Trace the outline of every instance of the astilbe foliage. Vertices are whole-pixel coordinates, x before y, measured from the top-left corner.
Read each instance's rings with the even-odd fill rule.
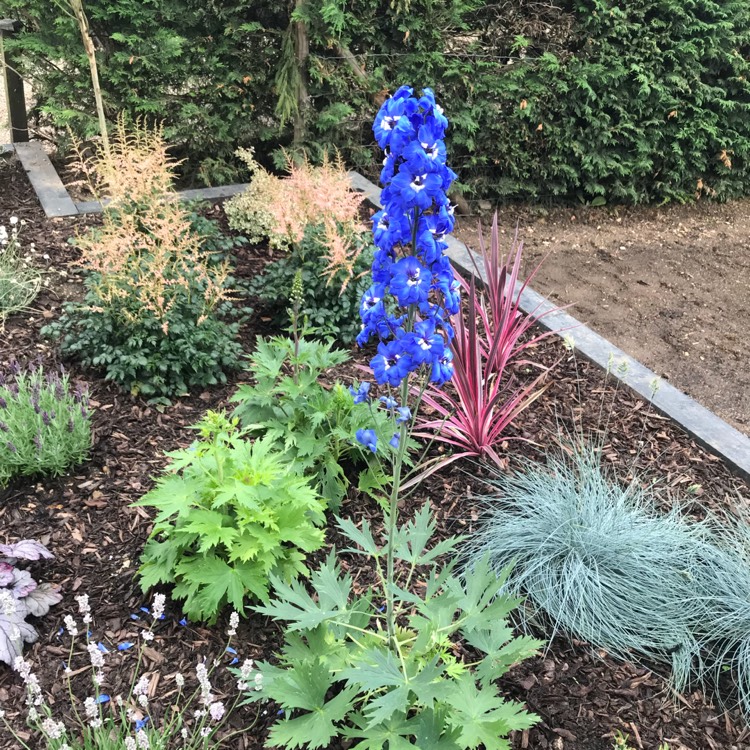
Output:
[[[6,485],[11,478],[17,475],[31,476],[37,474],[59,475],[87,458],[91,444],[89,399],[87,387],[80,384],[71,389],[69,377],[62,368],[46,373],[39,363],[31,363],[24,367],[12,360],[8,365],[0,369],[0,487]]]
[[[480,226],[479,245],[485,284],[478,290],[473,274],[468,282],[457,274],[465,295],[465,309],[452,317],[451,321],[456,334],[450,345],[454,370],[452,390],[431,388],[423,394],[423,401],[434,413],[419,423],[420,435],[454,447],[451,455],[436,462],[436,466],[467,457],[475,457],[490,461],[499,466],[502,462],[497,446],[511,422],[544,392],[541,382],[548,372],[546,368],[528,384],[518,386],[510,366],[536,365],[520,356],[554,331],[532,334],[531,329],[544,317],[555,311],[523,313],[520,308],[521,295],[533,278],[538,268],[519,284],[523,245],[515,238],[507,257],[500,257],[497,213],[493,219],[489,248],[485,242]]]
[[[258,301],[258,306],[281,327],[289,325],[290,293],[295,277],[299,272],[304,292],[300,314],[317,336],[332,336],[342,344],[352,344],[360,331],[358,312],[362,296],[369,284],[367,272],[372,262],[372,244],[364,232],[351,239],[359,249],[353,267],[338,268],[333,279],[326,275],[328,264],[325,255],[323,228],[319,225],[308,225],[302,241],[285,256],[266,265],[263,272],[250,280],[246,288],[249,295]]]
[[[357,442],[377,458],[385,447],[383,464],[392,470],[374,490],[386,511],[384,540],[378,542],[368,522],[338,521],[350,553],[364,556],[374,570],[376,584],[364,595],[355,594],[352,578],[336,564],[336,551],[311,575],[312,596],[306,587],[274,578],[274,597],[258,610],[285,624],[286,637],[277,665],[262,663],[263,688],[248,695],[250,702],[270,698],[282,706],[285,717],[272,728],[267,746],[291,748],[324,748],[336,737],[352,739],[357,750],[403,747],[504,750],[510,747],[506,736],[537,721],[518,704],[503,700],[492,681],[515,662],[534,653],[539,644],[528,638],[514,638],[506,617],[519,602],[498,592],[508,571],[498,576],[486,563],[477,566],[472,576],[462,580],[455,574],[455,562],[441,562],[455,552],[455,538],[431,544],[436,525],[427,505],[409,523],[397,525],[403,467],[408,464],[412,415],[407,403],[411,377],[445,383],[453,375],[447,341],[453,333],[446,316],[458,312],[459,298],[441,236],[453,223],[446,192],[455,175],[446,165],[443,136],[448,123],[429,88],[418,98],[405,86],[384,103],[375,121],[374,135],[387,154],[383,175],[383,210],[373,219],[376,250],[372,271],[373,283],[363,298],[361,344],[374,335],[381,340],[371,366],[379,385],[400,389],[401,403],[389,393],[379,398],[390,421],[390,436],[380,436],[375,414],[369,426],[356,431]],[[370,403],[371,385],[367,381],[352,389],[355,403]],[[458,656],[460,640],[478,651],[478,660],[471,665]]]
[[[210,411],[195,427],[201,437],[187,449],[168,453],[171,460],[166,473],[136,505],[157,509],[155,523],[141,559],[140,577],[142,588],[147,590],[160,583],[174,584],[173,597],[185,600],[184,610],[191,618],[214,622],[222,608],[229,604],[242,613],[247,596],[265,601],[268,597],[269,575],[273,574],[286,581],[306,572],[305,555],[323,545],[324,503],[307,480],[278,448],[272,436],[250,443],[237,428],[237,422]]]
[[[39,638],[36,629],[26,621],[27,616],[41,617],[45,615],[51,606],[61,601],[62,597],[57,586],[47,583],[37,583],[28,571],[17,566],[20,561],[35,561],[54,558],[52,553],[38,541],[29,539],[10,544],[0,544],[0,661],[10,665],[21,655],[24,643],[33,643]]]

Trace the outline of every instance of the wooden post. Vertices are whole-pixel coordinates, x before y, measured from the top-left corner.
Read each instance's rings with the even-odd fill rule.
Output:
[[[20,21],[0,19],[0,61],[3,67],[5,87],[5,94],[8,111],[11,143],[29,142],[29,135],[25,96],[23,81],[18,72],[11,55],[5,48],[3,42],[4,36],[13,34],[20,30],[22,26]]]

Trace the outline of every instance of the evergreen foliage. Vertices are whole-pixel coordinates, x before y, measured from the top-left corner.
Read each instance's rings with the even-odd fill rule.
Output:
[[[238,178],[233,152],[237,146],[255,145],[260,159],[267,161],[273,149],[291,141],[290,105],[297,76],[287,74],[295,52],[288,29],[295,18],[307,24],[310,49],[306,72],[309,103],[305,111],[308,150],[314,160],[334,144],[350,165],[375,174],[377,158],[369,131],[369,110],[403,81],[416,80],[440,89],[454,116],[449,148],[469,194],[510,199],[564,198],[600,202],[686,201],[702,195],[722,199],[747,193],[750,140],[750,6],[743,0],[558,0],[548,4],[530,0],[501,7],[476,0],[414,0],[384,4],[370,0],[354,0],[344,6],[334,0],[308,0],[295,8],[274,2],[171,0],[149,5],[129,0],[89,0],[87,10],[100,53],[102,84],[109,117],[121,110],[166,119],[166,135],[204,183]],[[55,5],[41,0],[0,0],[0,16],[21,17],[28,30],[13,43],[40,96],[40,110],[57,122],[91,134],[95,129],[94,107],[76,24]]]

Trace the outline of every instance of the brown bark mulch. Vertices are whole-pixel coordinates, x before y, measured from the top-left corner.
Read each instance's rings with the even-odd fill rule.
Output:
[[[16,481],[0,494],[0,542],[36,537],[49,546],[57,559],[34,567],[38,579],[59,583],[66,597],[37,625],[42,637],[27,652],[51,701],[62,711],[68,700],[60,690],[68,640],[58,635],[64,614],[78,615],[74,595],[88,592],[95,618],[94,637],[110,647],[107,693],[127,692],[135,657],[133,652],[117,653],[118,641],[137,641],[149,597],[142,596],[134,575],[151,525],[148,513],[130,506],[152,486],[152,479],[165,464],[163,452],[190,444],[194,434],[188,428],[208,409],[227,408],[227,398],[248,374],[239,372],[226,387],[194,393],[162,411],[69,364],[73,377],[88,381],[92,392],[94,441],[90,459],[63,478]],[[664,679],[649,670],[616,661],[581,644],[558,639],[546,654],[517,665],[501,682],[508,696],[524,701],[543,719],[537,727],[513,737],[513,749],[602,750],[612,747],[615,729],[630,735],[632,748],[656,750],[660,742],[669,742],[671,750],[741,750],[750,747],[750,733],[736,712],[724,712],[699,691],[679,696],[671,695]],[[730,513],[750,502],[750,487],[673,425],[591,365],[577,360],[552,338],[535,348],[534,355],[547,364],[562,358],[545,395],[515,422],[505,449],[509,470],[518,467],[520,458],[539,458],[576,428],[602,442],[605,459],[620,476],[660,477],[656,492],[664,505],[679,503],[698,516],[706,509]],[[50,270],[50,283],[30,312],[12,317],[0,335],[0,359],[42,357],[49,365],[57,361],[57,351],[38,336],[40,327],[59,314],[61,303],[79,288],[71,263],[76,251],[64,242],[81,222],[44,220],[18,167],[0,167],[0,218],[11,212],[27,220],[27,235]],[[168,676],[178,671],[190,672],[201,654],[230,662],[224,649],[227,615],[214,627],[180,623],[180,607],[172,602],[144,657],[145,670],[162,673],[164,689],[172,688]],[[457,464],[427,480],[403,510],[406,517],[428,500],[437,514],[440,536],[471,532],[478,520],[481,481],[473,464]],[[256,615],[242,622],[235,644],[240,658],[270,658],[281,641],[278,626]],[[15,727],[23,728],[23,690],[13,672],[0,663],[0,704]],[[255,723],[253,730],[231,741],[231,748],[261,748],[274,709],[243,708],[233,721]],[[351,492],[341,512],[357,520],[367,517],[378,526],[381,512],[375,503]],[[266,258],[251,248],[239,251],[238,275],[252,273]],[[256,315],[243,333],[249,351],[256,333],[268,333],[268,324]],[[340,555],[362,586],[370,574],[359,559]],[[0,730],[0,748],[15,748],[13,740]],[[229,690],[231,681],[220,666],[219,688]],[[342,378],[353,371],[343,367]]]

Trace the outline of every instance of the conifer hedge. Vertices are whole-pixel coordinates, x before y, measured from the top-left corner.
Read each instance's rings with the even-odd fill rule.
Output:
[[[240,177],[233,153],[237,146],[253,145],[269,159],[274,149],[291,144],[297,74],[292,21],[305,22],[311,51],[303,67],[308,96],[304,115],[306,144],[313,157],[334,144],[350,164],[374,175],[378,167],[369,122],[381,98],[402,83],[432,86],[451,107],[453,127],[450,148],[468,195],[504,199],[562,199],[617,203],[685,201],[701,196],[723,199],[750,193],[750,4],[743,0],[520,0],[496,2],[469,0],[263,0],[87,0],[87,10],[100,54],[101,75],[109,116],[122,110],[164,119],[168,136],[198,181],[220,183]],[[27,28],[12,44],[39,96],[38,114],[46,121],[84,134],[95,132],[95,118],[85,58],[73,18],[49,0],[0,0],[0,17],[19,17]]]

